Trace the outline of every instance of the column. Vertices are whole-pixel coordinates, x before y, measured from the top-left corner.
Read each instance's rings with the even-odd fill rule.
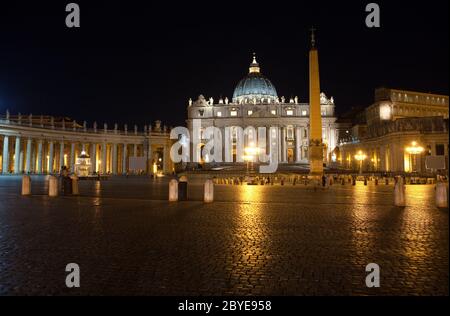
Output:
[[[48,173],[53,173],[53,169],[54,165],[53,161],[54,155],[54,143],[55,142],[51,141],[49,143],[49,150],[48,167]]]
[[[102,174],[105,174],[107,169],[106,170],[107,162],[107,146],[106,142],[104,142],[101,147],[102,151],[101,166],[101,170],[100,170]]]
[[[25,173],[29,173],[31,170],[31,166],[32,148],[32,139],[30,138],[28,138],[27,143],[26,156],[26,160]]]
[[[268,144],[269,140],[267,137],[267,131],[266,127],[257,127],[257,133],[256,138],[257,146],[259,150],[258,158],[254,161],[259,161],[264,163],[268,162],[267,153],[267,142]]]
[[[97,144],[95,143],[91,143],[90,147],[91,151],[90,155],[91,163],[91,171],[92,173],[97,172],[97,164],[96,160],[97,150]]]
[[[3,150],[3,161],[2,172],[3,174],[7,174],[9,170],[9,136],[4,135]]]
[[[23,172],[24,169],[23,168],[24,151],[22,149],[19,154],[19,165],[18,172]]]
[[[70,160],[70,169],[73,173],[75,169],[75,148],[76,144],[75,143],[71,143],[71,147]]]
[[[225,152],[225,162],[233,162],[232,147],[231,128],[229,127],[225,127],[225,132],[224,130],[225,136],[224,142],[225,144],[224,148]]]
[[[117,164],[118,146],[116,143],[112,145],[112,174],[116,175],[117,173]]]
[[[277,140],[278,154],[277,152],[278,158],[278,163],[281,163],[282,161],[282,138],[281,127],[277,127],[276,130],[277,128]]]
[[[152,145],[150,140],[149,138],[148,145],[148,156],[149,157],[145,158],[150,160],[150,167],[151,173],[153,170],[153,154]],[[146,165],[148,168],[148,161],[147,159]],[[145,150],[147,150],[146,148]]]
[[[164,159],[163,163],[164,173],[168,174],[172,171],[170,167],[171,166],[170,151],[170,146],[166,145],[164,145],[164,155],[163,159]]]
[[[134,144],[133,149],[133,156],[136,157],[137,157],[137,144]]]
[[[59,161],[59,169],[61,169],[64,165],[64,141],[61,141],[60,144]]]
[[[14,173],[17,174],[20,172],[20,157],[21,145],[21,141],[20,137],[16,137],[15,141],[15,145],[14,162]]]
[[[122,173],[125,174],[127,173],[127,144],[123,144],[122,162]]]
[[[386,164],[386,151],[384,146],[381,146],[379,150],[379,157],[380,161],[379,166],[378,165],[380,171],[387,171]]]
[[[282,127],[282,162],[285,163],[287,162],[287,157],[286,138],[286,126]]]
[[[295,147],[296,145],[295,152],[295,159],[296,163],[300,163],[301,159],[301,146],[302,142],[301,135],[301,128],[298,126],[296,126],[295,129]]]
[[[42,152],[43,142],[44,141],[40,140],[38,142],[38,155],[37,160],[38,160],[37,164],[37,168],[36,173],[41,173],[43,172],[42,165]]]

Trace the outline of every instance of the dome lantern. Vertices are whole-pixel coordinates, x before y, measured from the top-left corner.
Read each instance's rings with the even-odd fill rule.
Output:
[[[274,99],[278,98],[276,90],[271,81],[261,74],[259,63],[256,60],[255,54],[253,54],[253,60],[249,68],[249,72],[237,85],[234,91],[233,98],[233,102],[240,104],[246,100],[254,100],[255,104],[258,103],[263,103],[263,100]]]

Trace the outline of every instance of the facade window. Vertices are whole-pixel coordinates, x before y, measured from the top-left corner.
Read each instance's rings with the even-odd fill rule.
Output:
[[[444,144],[436,144],[436,155],[439,156],[444,156],[445,154],[445,149]]]
[[[199,116],[203,117],[204,113],[204,110],[199,110]]]
[[[235,117],[237,116],[237,111],[233,109],[233,110],[230,111],[230,116]]]
[[[220,117],[222,117],[222,112],[217,112],[217,116]]]
[[[286,113],[287,116],[293,116],[293,110],[287,110]]]
[[[247,113],[248,116],[250,116],[254,113],[253,112],[252,110],[248,110]]]
[[[306,110],[302,110],[302,116],[307,116],[307,111]]]
[[[271,110],[271,114],[274,115],[276,115],[276,113],[277,115],[276,110]]]
[[[294,139],[294,128],[292,126],[288,126],[287,129],[287,138],[290,140]]]

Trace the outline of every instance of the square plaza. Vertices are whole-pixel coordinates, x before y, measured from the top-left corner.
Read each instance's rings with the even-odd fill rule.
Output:
[[[51,198],[47,195],[48,185],[44,176],[32,176],[32,196],[20,197],[21,177],[0,177],[0,244],[1,248],[0,295],[448,295],[448,209],[435,208],[434,185],[406,185],[406,208],[393,205],[393,185],[357,182],[355,186],[335,184],[325,189],[289,183],[270,186],[215,185],[215,203],[203,203],[203,181],[192,178],[188,185],[188,201],[167,202],[168,184],[166,179],[150,179],[146,177],[118,177],[103,181],[80,181],[80,195]],[[70,289],[66,287],[64,266],[74,261],[80,266],[81,287]],[[370,262],[380,265],[381,284],[380,288],[366,288],[366,267]]]

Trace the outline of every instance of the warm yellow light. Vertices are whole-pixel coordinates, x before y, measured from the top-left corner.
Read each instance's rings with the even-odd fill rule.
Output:
[[[405,148],[406,152],[412,155],[414,155],[422,153],[424,150],[424,148],[420,146],[417,146],[417,142],[415,141],[414,141],[410,144],[413,145]]]
[[[359,161],[365,160],[367,157],[361,150],[357,152],[359,153],[355,155],[354,158]]]

